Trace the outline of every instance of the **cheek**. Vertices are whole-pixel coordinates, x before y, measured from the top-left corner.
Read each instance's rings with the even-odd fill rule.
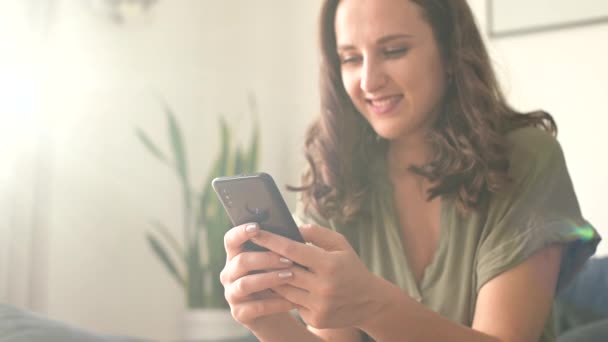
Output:
[[[360,93],[360,84],[358,78],[355,73],[351,72],[342,72],[342,83],[345,90],[348,95],[353,103],[359,108],[361,102]]]
[[[427,61],[427,63],[419,64],[424,67],[412,69],[408,78],[410,90],[415,101],[417,109],[425,114],[434,110],[442,99],[445,85],[445,80],[443,72],[443,66],[439,63]]]

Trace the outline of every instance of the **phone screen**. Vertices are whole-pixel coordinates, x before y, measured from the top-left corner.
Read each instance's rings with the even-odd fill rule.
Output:
[[[304,241],[292,216],[272,177],[264,172],[257,174],[215,178],[212,185],[218,197],[222,203],[229,218],[234,226],[252,222],[257,222],[262,229],[278,234],[303,243]],[[248,241],[243,248],[250,250],[266,251],[267,250]]]

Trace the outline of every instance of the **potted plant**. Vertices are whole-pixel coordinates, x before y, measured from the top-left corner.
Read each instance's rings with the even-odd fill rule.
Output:
[[[219,150],[210,170],[198,188],[193,186],[188,167],[186,148],[178,121],[171,108],[164,103],[164,109],[167,119],[170,153],[164,153],[142,129],[136,129],[136,134],[139,140],[154,157],[173,170],[180,182],[183,206],[183,214],[181,232],[181,239],[176,238],[164,224],[157,221],[151,222],[151,230],[145,234],[148,244],[170,275],[184,291],[186,310],[182,323],[183,337],[188,340],[216,340],[247,335],[248,331],[233,320],[223,295],[224,291],[219,279],[219,275],[225,263],[226,257],[223,241],[223,236],[231,225],[211,186],[211,179],[220,176],[254,172],[258,166],[259,144],[259,129],[256,121],[248,148],[235,144],[231,129],[222,116],[219,121],[220,137]],[[254,105],[251,100],[252,110]]]

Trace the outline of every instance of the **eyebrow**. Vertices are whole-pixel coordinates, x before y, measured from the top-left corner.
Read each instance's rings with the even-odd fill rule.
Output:
[[[412,38],[413,36],[414,35],[406,34],[392,34],[390,35],[384,36],[380,38],[376,41],[376,44],[383,44],[393,40],[401,39],[406,38]],[[350,50],[355,49],[355,45],[343,44],[337,46],[337,50]]]

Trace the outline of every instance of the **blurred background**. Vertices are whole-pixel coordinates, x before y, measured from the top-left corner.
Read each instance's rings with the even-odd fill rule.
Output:
[[[224,116],[241,142],[247,143],[253,122],[248,97],[255,97],[260,131],[260,169],[272,174],[279,185],[298,183],[299,173],[305,164],[301,153],[305,129],[318,113],[316,22],[321,0],[0,0],[0,301],[40,312],[50,317],[98,332],[170,340],[179,335],[178,319],[185,306],[183,294],[145,242],[149,219],[161,219],[178,235],[182,209],[179,183],[172,173],[149,154],[135,136],[135,128],[142,128],[162,146],[168,146],[162,100],[170,106],[182,126],[193,182],[201,185],[219,148],[218,118]],[[605,151],[608,120],[605,102],[608,97],[608,23],[604,23],[501,36],[488,23],[508,25],[495,18],[489,1],[469,0],[487,41],[507,97],[520,110],[544,109],[555,115],[559,128],[559,136],[585,217],[608,238],[608,212],[605,208],[605,195],[608,191],[608,162]],[[602,242],[597,255],[608,255],[608,245]],[[296,196],[284,191],[292,209]]]

